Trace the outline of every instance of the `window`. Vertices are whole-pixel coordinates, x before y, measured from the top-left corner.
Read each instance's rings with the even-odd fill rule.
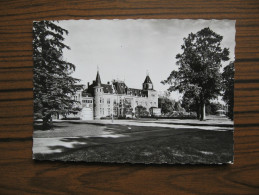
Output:
[[[117,116],[117,108],[115,106],[113,110],[115,116]]]
[[[108,115],[110,115],[110,108],[108,108]]]
[[[100,103],[102,103],[102,98],[100,96]]]
[[[110,98],[107,98],[107,104],[110,104]]]
[[[83,103],[92,103],[92,100],[82,100]]]

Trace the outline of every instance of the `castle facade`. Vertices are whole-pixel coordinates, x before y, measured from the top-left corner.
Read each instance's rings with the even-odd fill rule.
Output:
[[[95,79],[92,84],[88,84],[87,88],[83,90],[78,92],[74,97],[74,99],[80,102],[81,111],[76,114],[80,119],[84,120],[88,120],[99,119],[109,117],[119,117],[130,118],[142,116],[156,116],[161,114],[161,111],[158,107],[158,95],[157,91],[153,89],[153,84],[148,74],[142,85],[142,89],[129,88],[123,81],[114,80],[105,84],[102,83],[99,71],[97,71],[96,81]]]

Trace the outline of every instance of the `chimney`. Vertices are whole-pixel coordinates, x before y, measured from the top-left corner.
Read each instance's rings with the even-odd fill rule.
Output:
[[[89,89],[89,85],[90,85],[88,81],[87,84],[87,85]]]

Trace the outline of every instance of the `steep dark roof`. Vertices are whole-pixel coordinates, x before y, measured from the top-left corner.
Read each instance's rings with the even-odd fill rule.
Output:
[[[128,95],[139,96],[147,96],[147,93],[144,91],[140,89],[128,88],[128,94],[127,92]]]
[[[88,85],[88,87],[84,92],[86,96],[94,96],[94,88],[97,86],[102,87],[104,93],[108,93],[113,94],[113,93],[118,94],[125,94],[135,96],[143,97],[147,97],[148,95],[147,90],[143,89],[128,88],[127,86],[123,81],[113,80],[111,85],[108,81],[108,84],[103,84],[102,85],[100,76],[99,71],[97,71],[96,80],[90,85]],[[145,79],[144,84],[147,83],[152,84],[152,82],[149,76],[147,75]],[[113,90],[114,88],[114,92]]]
[[[88,87],[85,91],[86,93],[90,93],[93,97],[94,95],[94,87],[96,86],[96,82],[94,80],[93,83],[90,85]]]
[[[82,97],[93,97],[91,93],[88,92],[88,90],[84,90],[82,93]]]
[[[128,87],[126,85],[124,82],[113,82],[114,88],[117,94],[126,94],[127,92]]]
[[[148,74],[145,79],[144,83],[151,83],[152,85],[152,82]]]
[[[112,85],[106,84],[101,84],[101,87],[103,87],[103,92],[106,93],[113,93]]]
[[[99,86],[101,86],[101,81],[99,73],[99,71],[97,71],[96,81],[96,85]]]
[[[147,92],[140,89],[130,88],[128,88],[126,84],[123,82],[118,81],[114,81],[113,84],[115,91],[116,94],[125,94],[135,96],[141,96],[139,97],[147,96]]]

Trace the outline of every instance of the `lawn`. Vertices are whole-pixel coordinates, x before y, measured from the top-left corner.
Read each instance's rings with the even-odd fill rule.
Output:
[[[71,122],[60,122],[55,124],[54,130],[47,131],[34,131],[34,137],[35,147],[39,146],[38,141],[47,138],[55,139],[62,143],[70,143],[70,147],[60,144],[49,146],[47,145],[48,150],[54,150],[49,153],[40,152],[34,153],[34,158],[40,160],[84,161],[89,162],[113,162],[122,163],[126,162],[131,163],[170,163],[172,164],[193,163],[207,164],[228,163],[233,161],[233,130],[222,126],[220,130],[207,130],[198,126],[191,128],[188,126],[179,128],[177,125],[171,125],[171,127],[161,127],[139,126],[120,124],[90,124],[79,122]],[[59,152],[55,152],[58,148]]]

